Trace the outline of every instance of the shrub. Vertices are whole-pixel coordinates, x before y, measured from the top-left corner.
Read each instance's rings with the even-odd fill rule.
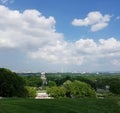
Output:
[[[34,87],[26,86],[27,92],[28,92],[27,97],[36,97],[36,88]]]
[[[62,87],[61,87],[53,86],[55,87],[47,88],[47,93],[50,94],[51,97],[58,98],[63,98],[67,96],[65,95],[66,93],[64,88]]]

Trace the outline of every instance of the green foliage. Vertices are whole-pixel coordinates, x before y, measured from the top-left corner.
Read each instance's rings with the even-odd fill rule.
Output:
[[[67,96],[65,95],[66,93],[64,88],[62,87],[61,87],[53,86],[55,87],[47,88],[47,93],[50,94],[51,97],[58,98],[63,98]]]
[[[74,98],[88,97],[95,97],[96,96],[95,91],[89,86],[91,85],[86,84],[86,83],[75,80],[72,85],[71,89],[71,93]]]
[[[59,98],[64,97],[74,98],[89,97],[95,97],[96,96],[95,92],[91,87],[91,86],[83,82],[81,82],[76,80],[73,82],[69,81],[71,80],[66,80],[68,81],[64,82],[63,86],[61,88],[60,86],[56,87],[52,87],[47,89],[47,93],[51,95],[51,96],[55,98],[58,98],[61,97]]]
[[[96,84],[98,88],[106,89],[105,88],[106,85],[110,86],[109,90],[111,90],[109,91],[115,94],[120,94],[120,79],[118,78],[99,78],[98,80],[97,78],[97,83]]]
[[[55,81],[49,81],[48,84],[49,87],[57,86]]]
[[[40,77],[41,76],[38,76],[34,75],[36,76],[32,75],[30,76],[23,76],[23,78],[26,82],[26,85],[29,86],[36,87],[40,87],[42,85],[42,81]]]
[[[24,86],[25,84],[25,83],[22,78],[15,73],[9,70],[4,68],[0,68],[0,96],[5,97],[25,97],[27,94],[27,92]]]
[[[106,89],[106,85],[109,85],[110,87],[109,91],[112,93],[116,94],[120,94],[120,74],[118,73],[97,73],[99,74],[93,73],[87,73],[83,74],[79,73],[46,73],[48,84],[49,87],[51,87],[55,85],[56,84],[57,86],[61,86],[68,80],[70,80],[72,83],[75,79],[76,80],[87,83],[88,84],[94,89],[97,91],[97,89],[104,89],[104,90]],[[23,77],[26,82],[27,86],[38,87],[40,87],[42,84],[42,82],[39,75],[41,74],[39,73],[27,73],[22,75],[25,77]],[[70,97],[70,92],[66,90],[67,91],[66,93],[67,97]],[[51,83],[51,81],[53,81],[56,83]],[[46,89],[46,86],[43,88]]]
[[[111,79],[109,84],[110,86],[110,91],[115,94],[119,94],[120,96],[120,79]]]
[[[64,82],[63,86],[66,90],[66,96],[69,97],[75,98],[88,97],[95,97],[96,96],[95,92],[91,87],[91,86],[84,82],[83,82],[76,80],[73,82],[72,82],[68,80],[65,82]]]
[[[27,92],[28,92],[27,97],[36,97],[37,93],[36,95],[36,88],[34,87],[26,86]]]
[[[71,91],[73,83],[69,80],[67,80],[67,81],[63,83],[63,87],[65,88],[66,92],[66,96],[70,98],[71,98]]]
[[[68,80],[72,81],[77,80],[84,82],[88,84],[93,88],[96,89],[96,86],[95,81],[90,78],[88,78],[90,77],[85,75],[83,76],[82,74],[78,73],[51,73],[49,74],[48,72],[47,76],[48,80],[55,81],[57,85],[57,86],[61,86],[64,82]]]

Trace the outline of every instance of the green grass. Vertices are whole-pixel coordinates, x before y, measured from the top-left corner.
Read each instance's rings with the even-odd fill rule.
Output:
[[[44,100],[26,99],[1,99],[0,102],[0,113],[120,113],[120,99],[58,99]]]

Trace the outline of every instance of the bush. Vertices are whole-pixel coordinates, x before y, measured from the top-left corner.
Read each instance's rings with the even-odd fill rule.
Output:
[[[61,87],[53,86],[55,87],[47,88],[47,93],[50,94],[51,97],[58,98],[63,98],[67,96],[65,95],[66,93],[64,88],[62,87]]]
[[[34,87],[26,86],[27,92],[28,92],[27,96],[30,97],[36,97],[37,93],[36,95],[36,88]]]

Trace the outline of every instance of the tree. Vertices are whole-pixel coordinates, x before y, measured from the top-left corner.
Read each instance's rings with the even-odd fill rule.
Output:
[[[53,86],[55,87],[47,88],[47,93],[50,94],[51,97],[58,98],[62,98],[66,97],[66,93],[64,88],[62,87],[61,87]]]
[[[110,79],[109,82],[110,89],[109,89],[112,93],[116,94],[120,94],[120,79],[119,79],[113,78],[115,79]]]
[[[38,87],[40,87],[42,84],[42,79],[41,81],[40,76],[32,75],[28,76],[24,76],[23,78],[25,81],[27,86]]]
[[[58,86],[55,84],[57,83],[53,81],[49,81],[48,84],[49,87]]]
[[[105,89],[105,85],[106,87],[108,84],[109,88],[110,86],[109,91],[115,94],[120,94],[120,79],[118,78],[111,78],[113,77],[109,78],[97,79],[97,87],[100,88]]]
[[[23,77],[18,76],[17,74],[13,72],[8,69],[2,68],[0,68],[0,96],[5,97],[23,97],[27,96],[27,91],[24,86],[25,84],[25,83],[22,78]]]
[[[88,97],[95,97],[96,96],[95,92],[91,87],[91,86],[86,83],[78,81],[79,80],[75,80],[72,85],[71,90],[71,95],[75,98]]]
[[[72,85],[73,83],[69,80],[67,80],[67,81],[63,83],[63,87],[65,88],[66,92],[66,96],[71,98],[71,91]]]

